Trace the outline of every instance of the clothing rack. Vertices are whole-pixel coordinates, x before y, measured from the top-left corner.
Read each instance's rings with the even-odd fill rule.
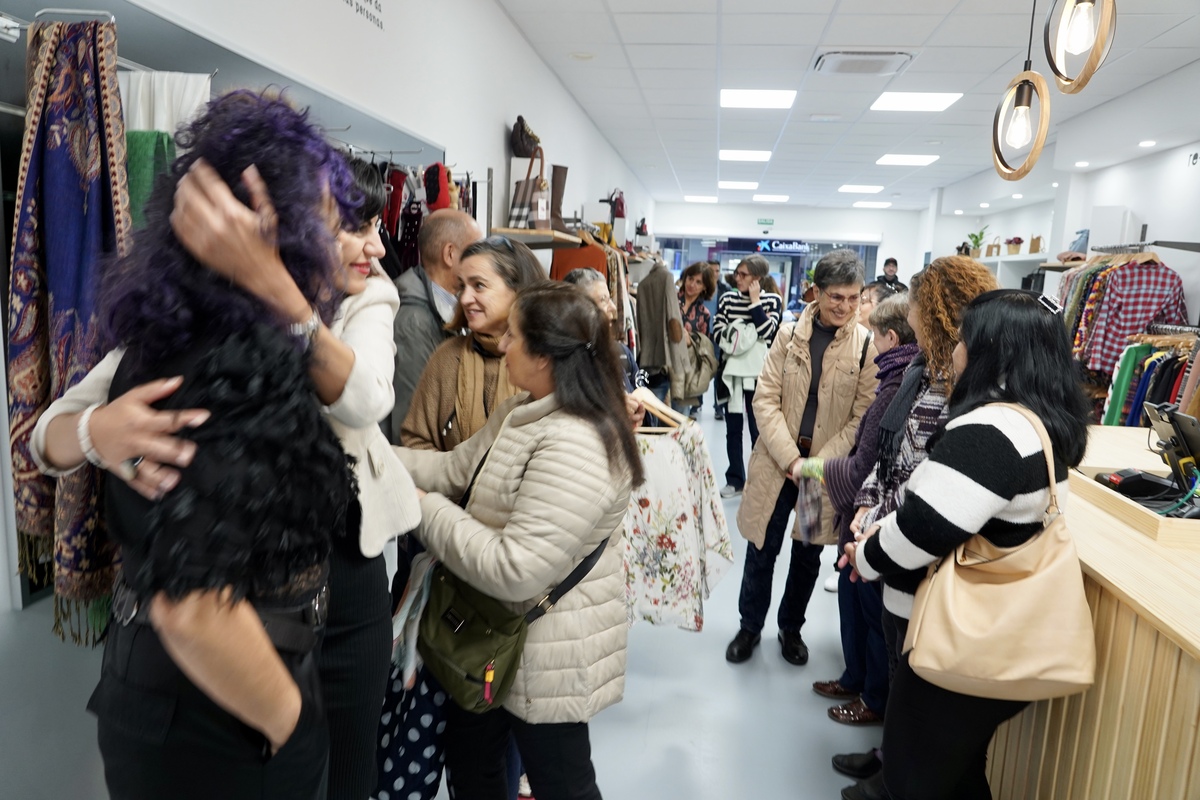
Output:
[[[1147,326],[1147,333],[1153,335],[1189,335],[1200,336],[1200,326],[1179,325],[1158,323],[1152,323]]]
[[[1097,252],[1107,254],[1130,254],[1143,252],[1156,247],[1181,250],[1192,252],[1200,252],[1200,243],[1190,242],[1160,241],[1141,242],[1102,246],[1094,246],[1089,249]]]

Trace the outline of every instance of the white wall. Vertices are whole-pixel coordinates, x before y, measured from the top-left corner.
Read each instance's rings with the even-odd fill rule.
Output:
[[[762,237],[764,228],[756,222],[758,218],[771,217],[775,223],[768,228],[770,238],[846,243],[879,244],[878,266],[887,257],[897,257],[902,280],[922,267],[923,248],[920,243],[920,217],[922,212],[860,209],[832,209],[770,204],[739,205],[659,203],[656,209],[656,236],[727,237]]]
[[[1051,200],[979,217],[956,216],[951,219],[962,221],[965,239],[965,231],[977,231],[984,225],[988,226],[985,242],[992,243],[998,235],[1002,244],[1001,255],[1007,255],[1007,248],[1002,245],[1005,239],[1021,237],[1025,241],[1021,248],[1021,254],[1028,254],[1031,240],[1035,236],[1041,236],[1044,241],[1044,249],[1050,249],[1048,240],[1052,226],[1055,202]],[[1049,260],[1053,260],[1054,253],[1049,253]]]
[[[646,216],[653,231],[654,201],[550,69],[541,60],[498,5],[491,0],[247,0],[132,0],[135,4],[275,70],[446,149],[447,162],[480,175],[490,166],[497,170],[493,224],[504,225],[511,182],[507,130],[521,113],[541,138],[549,161],[570,166],[564,208],[568,215],[585,203],[589,220],[608,220],[608,207],[596,201],[617,186],[624,190],[630,219]],[[371,13],[382,20],[383,30],[357,11],[356,6],[372,6]]]

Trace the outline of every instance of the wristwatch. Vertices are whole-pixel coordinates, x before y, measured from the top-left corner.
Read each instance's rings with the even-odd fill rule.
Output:
[[[318,312],[314,306],[311,315],[308,320],[302,323],[293,323],[288,326],[288,331],[292,336],[305,338],[306,343],[306,350],[311,349],[315,336],[321,325],[321,320]]]

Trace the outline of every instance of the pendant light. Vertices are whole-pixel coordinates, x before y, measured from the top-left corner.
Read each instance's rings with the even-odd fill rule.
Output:
[[[1115,0],[1053,0],[1045,21],[1043,41],[1046,56],[1058,87],[1064,94],[1073,94],[1082,90],[1104,61],[1115,37],[1116,23]],[[1073,77],[1066,72],[1066,55],[1088,56],[1078,74]]]
[[[1033,0],[1029,42],[1024,69],[1008,85],[995,113],[992,134],[992,150],[994,166],[1001,178],[1012,181],[1020,180],[1031,171],[1041,154],[1048,131],[1050,117],[1049,90],[1045,79],[1033,69],[1031,59],[1037,0]],[[1033,145],[1023,162],[1014,167],[1004,157],[1002,143],[1014,149],[1025,148],[1031,141]],[[1039,113],[1035,130],[1032,116],[1032,101],[1036,93],[1039,103]]]

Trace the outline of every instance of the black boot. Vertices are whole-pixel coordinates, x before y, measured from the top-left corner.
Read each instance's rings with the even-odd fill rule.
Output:
[[[852,786],[844,788],[841,793],[842,800],[887,800],[887,795],[884,786],[882,770],[870,777],[859,781]]]
[[[801,666],[806,664],[810,658],[808,648],[798,631],[780,631],[777,638],[781,644],[784,659],[794,665]]]

